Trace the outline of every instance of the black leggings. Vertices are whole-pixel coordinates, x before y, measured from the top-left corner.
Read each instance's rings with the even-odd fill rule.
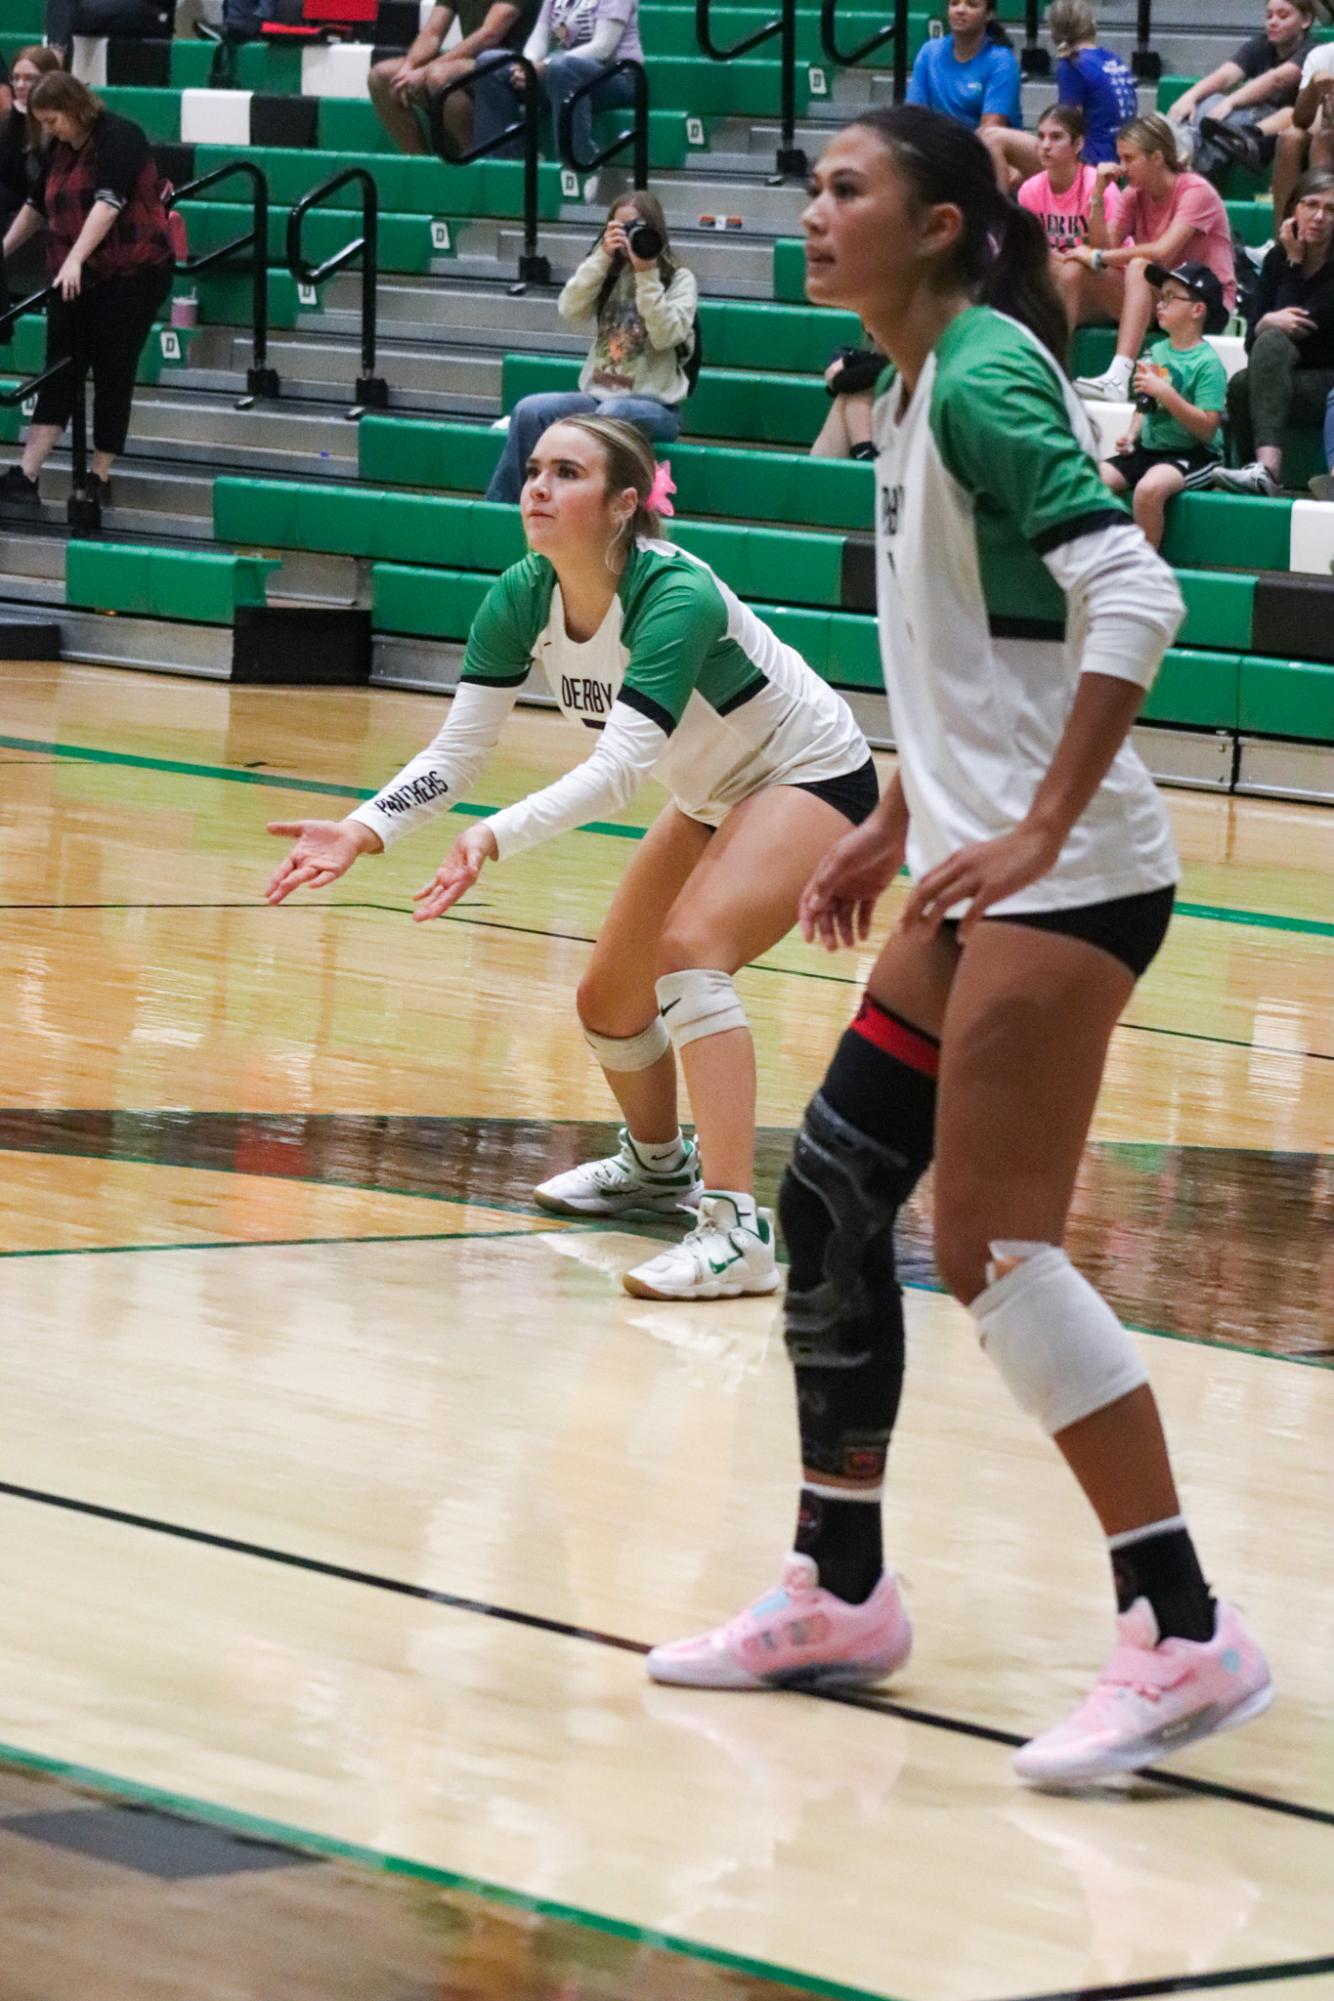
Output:
[[[94,385],[93,450],[111,455],[120,454],[126,443],[138,362],[155,318],[170,291],[174,266],[163,262],[126,277],[86,282],[86,291],[69,303],[56,294],[48,303],[47,366],[68,355],[77,365],[40,390],[33,422],[63,429],[70,419],[84,371],[91,368]]]

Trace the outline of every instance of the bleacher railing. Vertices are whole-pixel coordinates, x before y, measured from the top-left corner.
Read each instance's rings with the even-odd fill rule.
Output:
[[[896,102],[902,102],[906,94],[908,70],[909,8],[908,0],[895,0],[894,18],[876,31],[855,49],[845,50],[839,44],[837,36],[837,0],[821,0],[820,28],[823,51],[829,62],[836,67],[855,67],[892,39],[894,43],[894,97]]]
[[[252,339],[252,361],[247,373],[247,394],[253,398],[276,399],[280,392],[279,374],[268,362],[269,188],[266,173],[253,162],[238,160],[213,171],[173,191],[165,206],[172,209],[185,199],[239,175],[251,183],[252,226],[249,231],[201,257],[189,259],[177,266],[178,273],[191,278],[217,268],[235,255],[248,250],[252,251],[253,286],[251,323]]]
[[[430,95],[428,116],[432,145],[437,156],[448,165],[465,165],[492,155],[518,139],[522,141],[523,187],[523,246],[519,258],[517,292],[531,283],[546,285],[551,283],[550,264],[538,251],[538,219],[541,94],[535,66],[524,56],[506,50],[478,58],[470,72]],[[448,145],[443,108],[450,98],[462,92],[471,97],[481,79],[502,70],[507,76],[517,67],[525,78],[522,94],[514,93],[519,116],[490,139],[461,153]]]
[[[1025,38],[1020,60],[1023,74],[1027,77],[1045,77],[1051,73],[1051,53],[1041,38],[1041,0],[1025,0]]]
[[[378,237],[379,199],[374,175],[362,167],[352,167],[327,180],[296,203],[289,213],[286,240],[287,266],[296,283],[316,287],[360,257],[361,261],[361,373],[356,382],[354,415],[366,408],[387,409],[389,397],[387,382],[376,371],[377,347]],[[303,257],[302,236],[305,217],[345,186],[357,184],[361,193],[362,233],[319,266],[313,266]]]
[[[0,392],[0,408],[19,407],[37,396],[40,389],[78,368],[79,382],[71,419],[72,487],[66,508],[69,525],[83,532],[97,531],[101,522],[100,503],[96,495],[88,491],[86,384],[90,364],[85,363],[80,370],[73,356],[66,357],[11,390]],[[28,313],[43,309],[60,288],[54,283],[12,306],[0,318],[0,338],[5,338],[18,319]]]
[[[1156,82],[1162,74],[1162,57],[1151,48],[1152,32],[1152,0],[1137,0],[1136,45],[1131,58],[1132,71],[1138,81]],[[1040,22],[1043,0],[1025,0],[1025,42],[1021,55],[1021,66],[1025,76],[1044,77],[1051,73],[1050,52],[1042,42]]]
[[[558,125],[557,144],[560,157],[579,174],[592,173],[630,147],[633,151],[633,184],[636,189],[647,189],[649,176],[649,121],[650,101],[648,80],[644,67],[637,61],[627,58],[616,62],[582,84],[562,103]],[[621,74],[630,75],[634,89],[633,110],[634,122],[588,160],[580,160],[574,151],[573,134],[575,106],[587,97],[591,97],[612,78]]]
[[[718,47],[713,38],[711,24],[711,0],[695,0],[696,37],[701,50],[714,61],[729,62],[770,41],[776,36],[780,37],[781,132],[776,157],[776,178],[804,178],[808,170],[807,154],[795,145],[797,52],[796,47],[796,0],[780,0],[781,12],[761,28],[729,48]]]

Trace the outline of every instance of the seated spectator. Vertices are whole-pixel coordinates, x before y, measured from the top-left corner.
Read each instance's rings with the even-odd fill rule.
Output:
[[[1316,428],[1325,420],[1327,444],[1329,435],[1327,404],[1334,389],[1334,172],[1316,171],[1300,182],[1294,203],[1263,263],[1248,342],[1248,366],[1231,379],[1227,404],[1238,468],[1217,470],[1213,482],[1233,492],[1276,497],[1282,490],[1282,431],[1289,426]]]
[[[1119,217],[1120,196],[1114,182],[1105,178],[1100,184],[1097,169],[1081,160],[1081,143],[1084,136],[1083,115],[1076,106],[1055,104],[1042,113],[1036,130],[1040,171],[1022,183],[1016,197],[1020,205],[1036,215],[1043,224],[1051,251],[1061,253],[1088,241],[1093,199],[1098,199],[1105,224],[1110,228]]]
[[[57,50],[40,45],[21,48],[14,60],[9,82],[12,87],[12,106],[0,127],[0,215],[5,225],[26,201],[31,177],[37,163],[26,114],[29,91],[40,76],[59,70],[62,66]]]
[[[1327,471],[1310,479],[1309,489],[1313,497],[1322,502],[1334,503],[1334,390],[1331,390],[1325,409],[1323,427],[1323,445]]]
[[[1299,179],[1306,170],[1334,169],[1334,42],[1315,48],[1303,64],[1300,87],[1289,128],[1278,136],[1272,188],[1275,215],[1286,215]]]
[[[1267,0],[1263,31],[1247,39],[1228,60],[1193,85],[1170,106],[1166,116],[1177,130],[1178,150],[1195,171],[1213,180],[1235,159],[1262,173],[1274,156],[1277,134],[1287,126],[1298,92],[1314,19],[1314,0]]]
[[[672,443],[680,433],[679,407],[691,390],[685,366],[693,349],[698,293],[695,277],[672,256],[663,208],[653,195],[639,190],[614,204],[598,242],[564,287],[557,304],[561,317],[574,326],[592,326],[593,340],[581,373],[578,392],[544,392],[523,398],[511,413],[505,447],[485,495],[488,500],[517,503],[531,452],[542,432],[562,417],[591,412],[631,422],[651,443]]]
[[[995,19],[996,0],[949,0],[947,14],[950,35],[927,40],[916,58],[907,92],[907,101],[940,112],[976,130],[1022,125],[1020,68],[1009,37]]]
[[[1155,550],[1162,544],[1167,504],[1182,490],[1209,485],[1221,458],[1219,438],[1227,389],[1226,369],[1204,334],[1220,331],[1228,316],[1217,276],[1204,265],[1186,263],[1169,271],[1152,264],[1145,275],[1157,292],[1156,317],[1165,336],[1138,361],[1133,378],[1136,408],[1128,433],[1117,441],[1116,454],[1098,467],[1104,483],[1117,494],[1130,492],[1135,520]]]
[[[522,37],[524,15],[519,5],[507,0],[449,0],[435,6],[405,55],[387,58],[372,65],[368,81],[372,103],[382,124],[403,153],[424,154],[431,150],[418,111],[432,94],[474,71],[477,57],[490,51],[514,46]],[[449,99],[444,110],[445,129],[456,151],[465,153],[472,145],[473,121],[470,93],[460,90]],[[445,51],[444,40],[456,18],[463,38]]]
[[[877,383],[888,365],[886,355],[875,349],[844,347],[837,349],[824,373],[825,387],[832,400],[831,409],[812,446],[810,456],[824,458],[848,458],[870,460],[877,455],[872,436],[872,409]]]
[[[638,0],[544,0],[536,22],[523,47],[523,55],[534,65],[551,111],[553,145],[559,144],[561,110],[578,89],[622,60],[644,61],[638,25]],[[573,153],[571,165],[589,160],[592,152],[592,113],[633,102],[633,81],[625,72],[608,78],[597,90],[580,98],[574,110],[571,134]],[[514,96],[524,88],[524,72],[516,66],[507,77],[501,72],[481,80],[474,95],[478,143],[504,128],[514,117]]]
[[[1078,378],[1074,386],[1084,397],[1120,402],[1129,396],[1133,366],[1154,311],[1154,293],[1145,271],[1151,262],[1170,269],[1184,263],[1205,263],[1219,279],[1229,313],[1236,302],[1235,264],[1229,220],[1221,197],[1202,177],[1184,169],[1177,158],[1173,126],[1156,113],[1130,120],[1118,137],[1118,164],[1103,163],[1095,172],[1103,190],[1120,174],[1128,185],[1115,221],[1109,223],[1099,189],[1092,198],[1088,243],[1058,255],[1053,268],[1072,326],[1098,321],[1118,323],[1115,359],[1103,376]]]
[[[58,290],[48,306],[47,365],[69,355],[76,365],[41,390],[20,463],[9,467],[0,487],[2,501],[38,506],[38,473],[67,425],[89,367],[94,379],[93,492],[109,502],[111,464],[125,444],[139,357],[154,320],[170,293],[174,265],[155,161],[142,128],[110,112],[73,77],[58,72],[39,77],[28,97],[28,114],[43,132],[41,171],[4,238],[5,257],[46,223],[48,270]]]
[[[1086,0],[1054,0],[1047,13],[1047,31],[1058,57],[1057,72],[1058,103],[1079,113],[1083,133],[1082,158],[1093,167],[1116,157],[1116,135],[1122,125],[1137,114],[1138,100],[1134,76],[1122,57],[1098,45],[1096,16]],[[989,125],[981,134],[996,163],[998,183],[1004,192],[1011,192],[1017,179],[1034,176],[1041,168],[1036,137],[1024,132]]]

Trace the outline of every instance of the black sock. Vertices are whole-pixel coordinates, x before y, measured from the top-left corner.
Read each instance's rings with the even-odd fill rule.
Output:
[[[1114,1537],[1111,1558],[1119,1612],[1125,1613],[1139,1596],[1150,1601],[1162,1639],[1177,1637],[1196,1642],[1207,1641],[1214,1636],[1216,1605],[1201,1569],[1191,1536],[1184,1526],[1171,1525],[1124,1544]]]
[[[803,1486],[800,1497],[795,1549],[818,1563],[821,1586],[850,1603],[863,1604],[874,1589],[883,1569],[880,1501],[828,1499]]]

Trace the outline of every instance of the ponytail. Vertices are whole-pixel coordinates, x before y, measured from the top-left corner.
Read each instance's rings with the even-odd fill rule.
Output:
[[[1050,276],[1050,252],[1045,230],[1036,215],[1001,195],[995,213],[991,256],[979,293],[981,301],[1025,324],[1065,371],[1067,363],[1069,329],[1066,311]]]

